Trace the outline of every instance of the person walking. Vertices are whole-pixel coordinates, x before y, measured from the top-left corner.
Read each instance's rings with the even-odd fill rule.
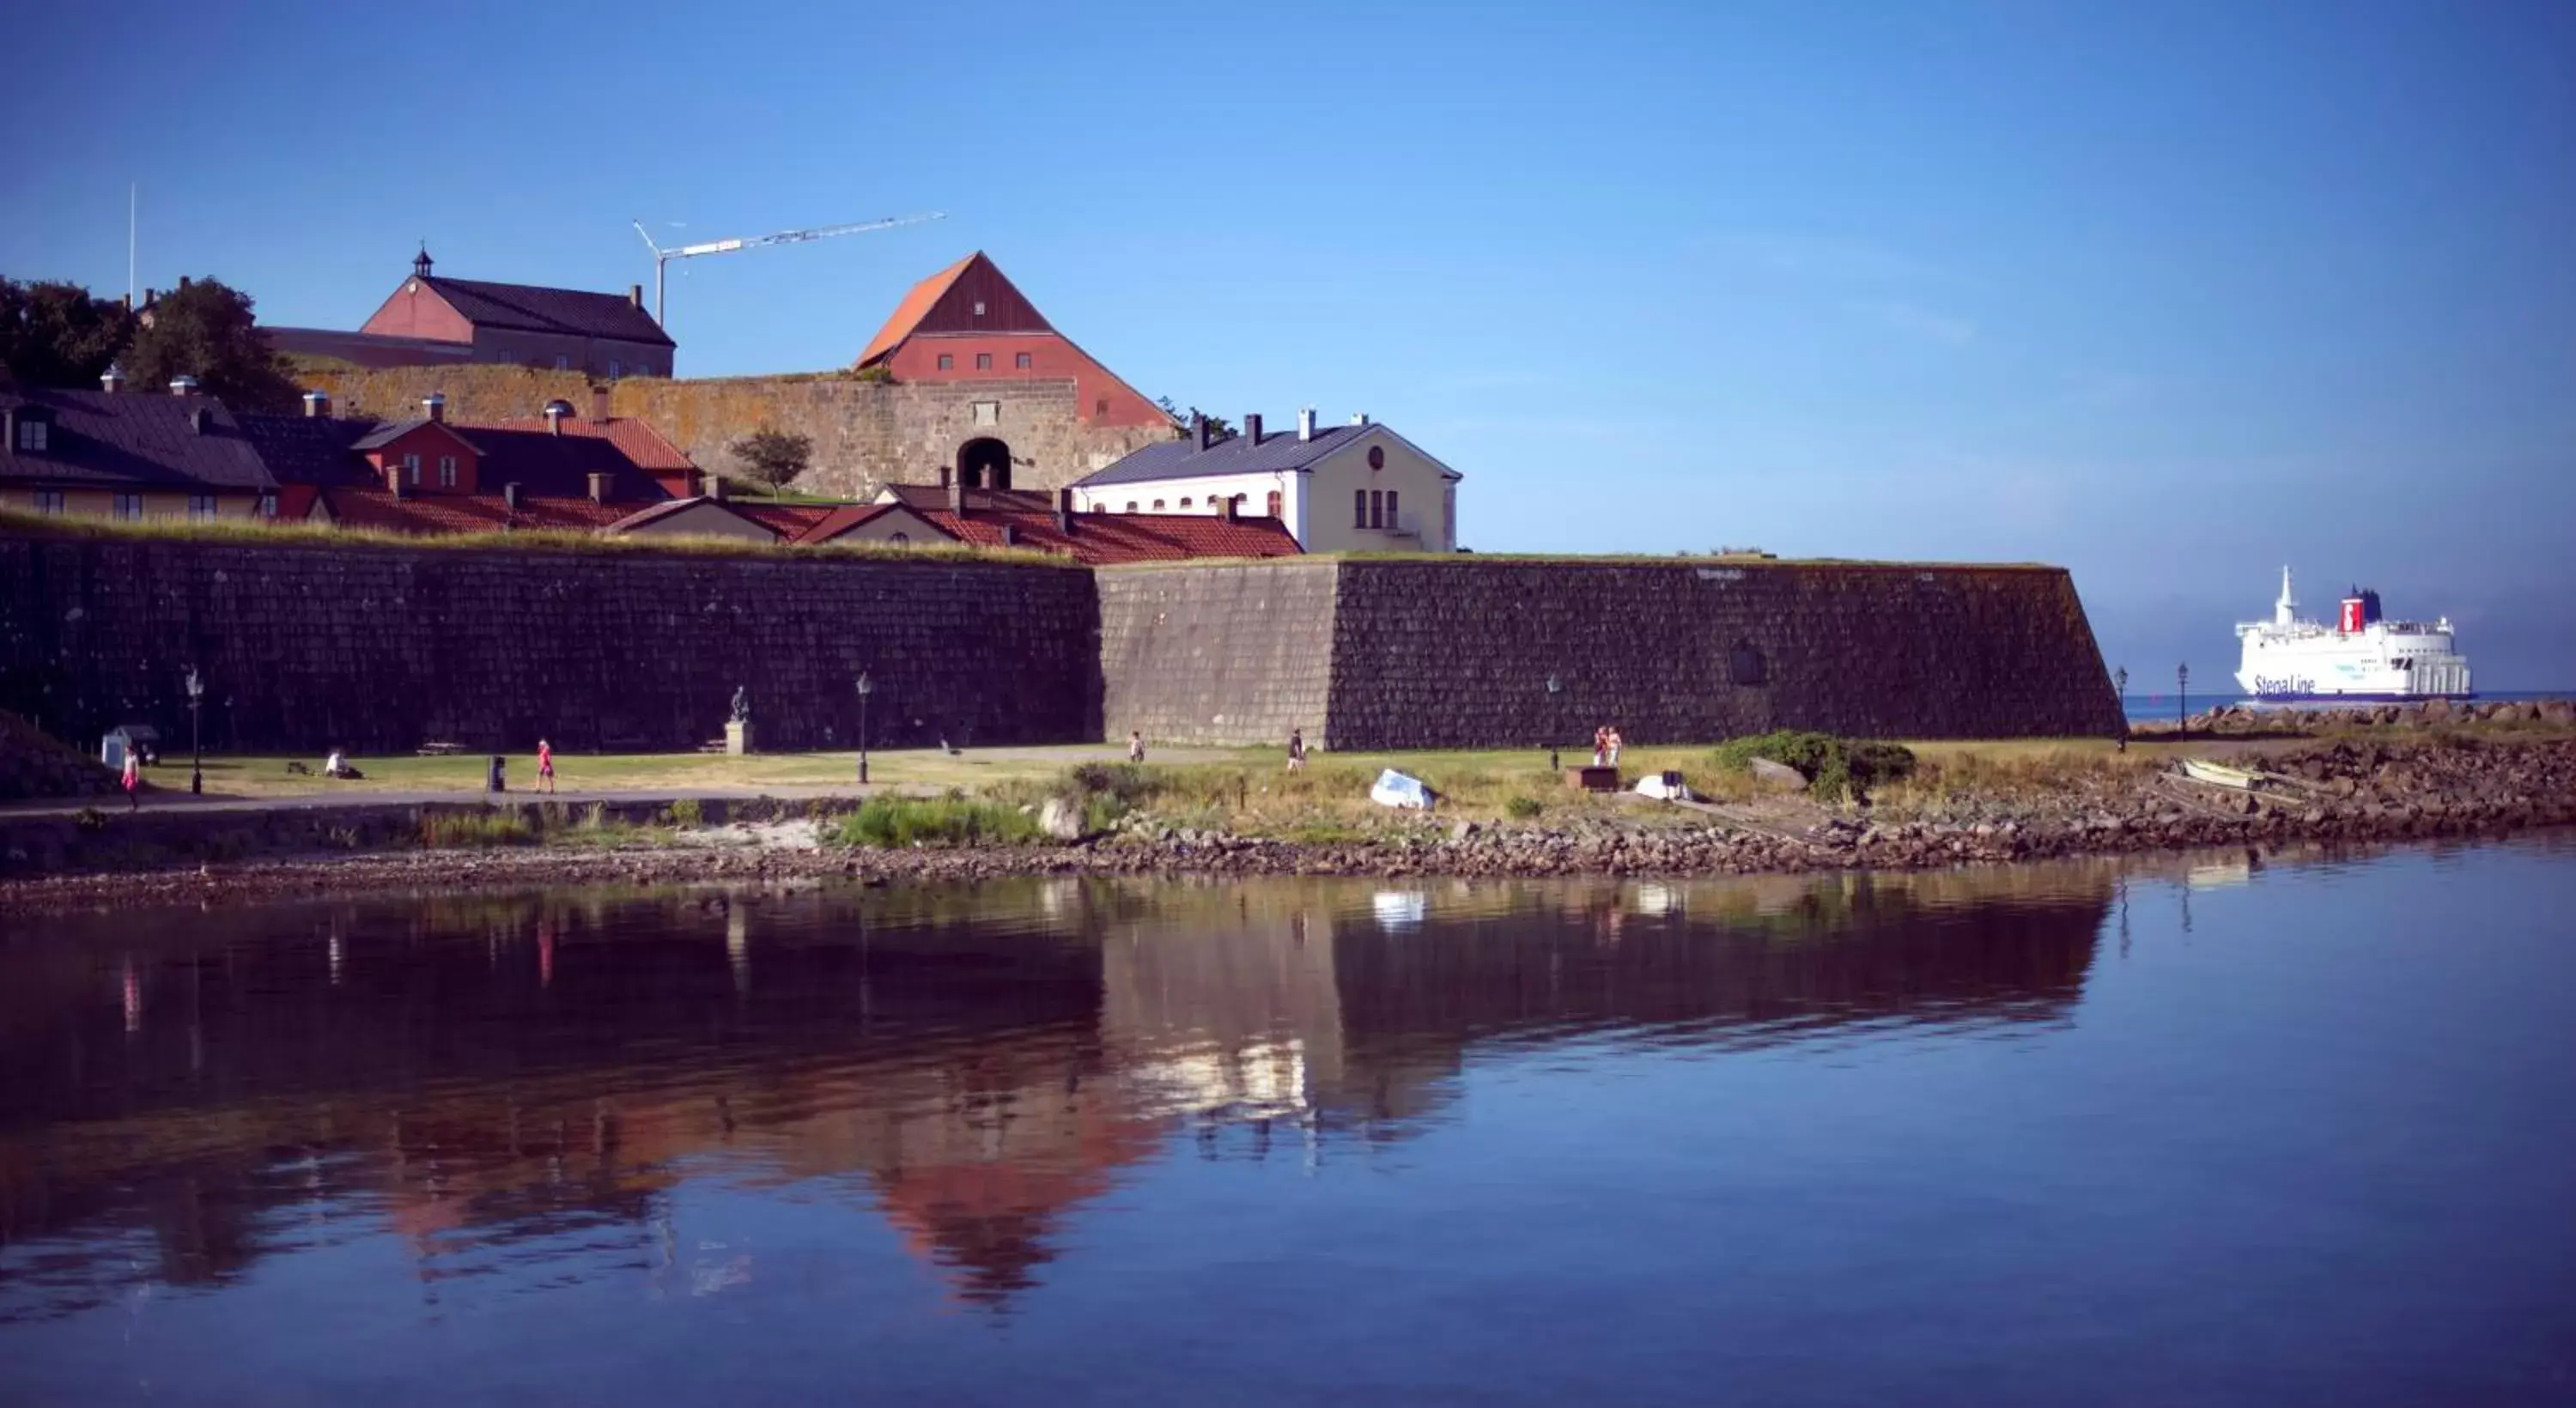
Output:
[[[1616,768],[1623,743],[1623,739],[1617,726],[1614,724],[1607,727],[1604,742],[1606,753],[1606,765]]]
[[[487,775],[487,791],[496,794],[506,791],[505,769],[506,761],[504,755],[491,755]]]
[[[541,738],[537,751],[538,779],[538,791],[550,795],[556,792],[554,760],[549,741]]]
[[[1287,749],[1287,767],[1290,772],[1303,771],[1306,759],[1306,746],[1303,741],[1301,729],[1292,727]]]
[[[1146,754],[1145,743],[1139,730],[1131,730],[1128,751],[1128,759],[1131,764],[1140,764],[1144,762]]]
[[[137,750],[131,744],[125,749],[120,779],[120,784],[129,797],[129,811],[139,811],[139,791],[141,783]]]
[[[1608,761],[1608,728],[1604,726],[1596,726],[1594,741],[1592,765],[1596,767],[1606,766]]]

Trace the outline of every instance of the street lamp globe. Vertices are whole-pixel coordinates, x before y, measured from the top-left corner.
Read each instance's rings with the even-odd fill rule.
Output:
[[[872,679],[867,672],[863,671],[855,679],[855,691],[860,702],[857,779],[863,786],[869,782],[867,714],[868,701],[874,690]]]

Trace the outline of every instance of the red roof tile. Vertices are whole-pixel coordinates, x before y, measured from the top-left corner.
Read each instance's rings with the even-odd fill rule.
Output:
[[[514,515],[499,494],[427,494],[404,497],[382,489],[325,488],[318,498],[338,526],[417,534],[473,533],[512,530],[593,530],[607,527],[637,512],[634,504],[598,503],[584,497],[523,497]]]
[[[893,349],[908,337],[962,273],[983,255],[978,251],[939,271],[915,285],[906,295],[860,356],[856,365],[864,367],[880,355]]]
[[[623,452],[635,466],[656,475],[669,471],[686,471],[696,468],[687,455],[645,421],[622,416],[601,420],[566,415],[561,422],[561,435],[605,439]],[[461,427],[469,430],[479,425],[495,429],[545,432],[550,429],[542,417],[481,422]]]
[[[1052,495],[1028,491],[969,490],[964,516],[951,509],[947,491],[934,486],[891,485],[896,500],[960,541],[989,546],[1005,546],[1004,526],[1011,528],[1009,545],[1068,555],[1086,565],[1214,557],[1274,557],[1298,555],[1303,551],[1282,523],[1271,517],[1242,517],[1230,522],[1217,515],[1086,513],[1076,516],[1071,536],[1059,528]]]

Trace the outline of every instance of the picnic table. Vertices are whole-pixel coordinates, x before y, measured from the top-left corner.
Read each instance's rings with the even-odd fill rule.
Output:
[[[416,751],[416,756],[437,757],[458,755],[465,751],[462,745],[452,742],[434,741],[422,744]]]

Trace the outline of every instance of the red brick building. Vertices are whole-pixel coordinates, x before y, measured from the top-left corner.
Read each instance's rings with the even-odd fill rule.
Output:
[[[1059,332],[980,250],[913,286],[860,356],[856,368],[883,368],[899,382],[928,385],[1072,380],[1074,387],[1074,416],[1083,427],[1170,429],[1169,415]],[[954,468],[969,488],[1012,488],[1012,454],[1000,435],[970,440],[958,448]]]
[[[575,371],[602,378],[672,375],[676,347],[643,306],[640,284],[620,295],[435,276],[433,261],[424,248],[408,277],[356,331],[276,327],[263,329],[272,347],[282,353],[335,358],[365,368],[483,362]]]

